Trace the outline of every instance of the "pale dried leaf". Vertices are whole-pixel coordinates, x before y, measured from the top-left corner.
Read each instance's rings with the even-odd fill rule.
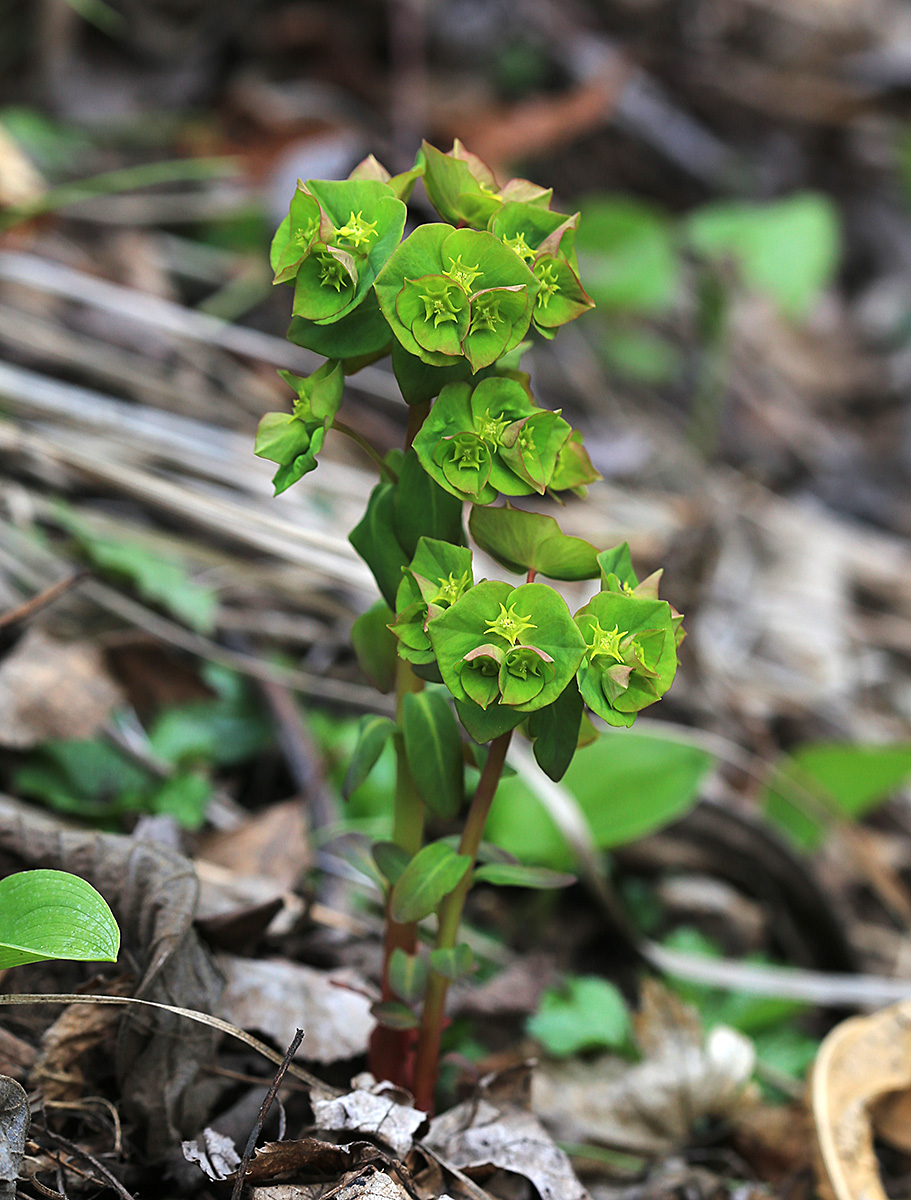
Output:
[[[248,960],[224,954],[217,959],[227,981],[218,1009],[219,1015],[241,1028],[262,1031],[282,1045],[290,1044],[297,1028],[304,1028],[305,1038],[299,1053],[299,1058],[326,1063],[353,1057],[365,1052],[374,1021],[370,1013],[369,984],[354,971],[346,968],[328,972],[282,960]]]
[[[16,141],[0,125],[0,207],[24,205],[38,200],[45,190],[45,182],[41,175],[28,159]]]
[[[96,734],[121,698],[120,691],[106,672],[99,648],[87,642],[63,642],[50,638],[37,628],[27,632],[11,652],[0,663],[0,744],[13,749],[27,749],[47,740],[88,738]]]
[[[408,1105],[396,1102],[395,1094],[385,1094],[384,1085],[380,1084],[369,1090],[359,1088],[343,1096],[329,1100],[313,1099],[316,1124],[322,1130],[337,1132],[352,1132],[374,1137],[390,1148],[397,1157],[402,1158],[411,1150],[417,1130],[427,1121],[427,1114]]]
[[[636,1033],[645,1057],[635,1065],[609,1055],[590,1062],[544,1063],[533,1079],[534,1109],[561,1140],[592,1141],[637,1154],[661,1155],[688,1142],[693,1128],[704,1116],[729,1117],[750,1095],[745,1090],[754,1068],[755,1052],[750,1040],[730,1027],[718,1026],[705,1036],[694,1011],[657,984],[644,988],[644,1003],[636,1021]]]
[[[197,1139],[182,1141],[181,1147],[184,1158],[189,1162],[198,1164],[204,1173],[211,1179],[221,1181],[232,1175],[241,1162],[241,1157],[237,1152],[232,1139],[207,1126]]]
[[[27,1095],[19,1083],[7,1076],[0,1075],[0,1200],[13,1200],[16,1193],[16,1183],[19,1173],[29,1125],[29,1108]]]
[[[32,1045],[0,1027],[0,1075],[8,1075],[21,1081],[25,1080],[36,1059],[36,1051]]]
[[[434,1119],[424,1143],[455,1167],[472,1171],[481,1168],[504,1170],[525,1177],[535,1186],[542,1200],[587,1200],[588,1194],[576,1178],[568,1156],[558,1147],[535,1117],[525,1109],[497,1106],[484,1099],[467,1101]]]
[[[871,1111],[874,1102],[889,1094],[911,1088],[911,1002],[902,1002],[868,1016],[854,1017],[840,1023],[824,1039],[814,1064],[811,1097],[819,1151],[818,1166],[821,1186],[828,1188],[838,1200],[886,1200],[874,1147]]]
[[[35,1080],[40,1086],[45,1099],[53,1101],[75,1101],[83,1095],[85,1078],[81,1057],[107,1037],[111,1039],[123,1014],[114,1008],[90,1004],[68,1006],[43,1035],[41,1051],[35,1066]]]
[[[239,827],[226,831],[216,830],[202,835],[197,850],[198,857],[244,876],[267,877],[273,884],[275,894],[294,887],[310,864],[310,854],[305,832],[305,815],[299,799],[273,804],[244,820]]]

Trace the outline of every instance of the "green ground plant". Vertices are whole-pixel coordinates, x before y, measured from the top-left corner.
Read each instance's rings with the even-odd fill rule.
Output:
[[[116,921],[103,897],[85,880],[66,872],[48,869],[39,869],[15,873],[0,879],[0,969],[51,959],[67,959],[81,961],[116,961],[119,952],[120,934]]]
[[[518,178],[501,185],[487,166],[457,142],[448,154],[424,143],[413,169],[394,178],[371,156],[342,181],[301,180],[272,245],[274,279],[295,287],[289,338],[328,360],[306,379],[282,372],[294,395],[292,410],[263,417],[255,452],[276,464],[276,495],[313,470],[330,429],[354,438],[377,465],[380,479],[350,540],[373,573],[382,598],[354,627],[352,641],[364,671],[381,690],[396,692],[396,718],[366,715],[348,769],[346,791],[361,785],[391,742],[397,766],[392,838],[373,845],[372,858],[386,895],[385,967],[370,1060],[374,1074],[411,1087],[420,1106],[432,1108],[447,989],[473,969],[472,952],[458,937],[464,903],[473,882],[559,887],[568,877],[529,867],[482,839],[515,729],[522,730],[544,772],[560,780],[579,745],[597,737],[585,708],[612,725],[625,727],[669,689],[676,669],[681,617],[657,594],[660,573],[639,581],[626,546],[605,550],[562,533],[555,518],[513,506],[512,499],[584,491],[598,478],[577,432],[556,412],[539,406],[519,362],[533,335],[547,339],[593,306],[579,279],[575,243],[578,215],[554,212],[551,191]],[[384,457],[339,417],[346,375],[388,354],[409,416],[405,445]],[[420,226],[403,239],[407,200],[418,176],[442,221]],[[471,539],[519,582],[477,578],[462,516],[468,503]],[[574,615],[560,592],[537,577],[558,581],[599,580],[600,590]],[[433,948],[419,944],[418,922],[436,915]]]

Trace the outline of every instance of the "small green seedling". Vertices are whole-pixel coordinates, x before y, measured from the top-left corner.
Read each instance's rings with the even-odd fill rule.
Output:
[[[474,969],[471,951],[458,937],[464,901],[474,882],[533,887],[563,887],[572,877],[522,862],[482,839],[514,730],[530,739],[540,767],[556,781],[567,771],[577,747],[597,737],[585,708],[613,726],[626,726],[667,691],[676,672],[681,616],[657,594],[660,572],[639,582],[626,545],[606,550],[563,534],[555,518],[521,508],[521,499],[571,492],[581,497],[598,476],[578,434],[560,414],[539,406],[519,362],[534,337],[547,339],[593,306],[579,279],[575,240],[579,216],[552,211],[550,191],[520,178],[501,184],[490,169],[457,141],[448,154],[424,143],[413,169],[394,178],[371,156],[342,181],[301,180],[271,248],[275,281],[295,286],[289,339],[327,358],[308,379],[281,373],[295,395],[289,412],[267,414],[258,430],[255,453],[275,463],[278,495],[313,469],[330,430],[352,437],[379,467],[379,480],[350,539],[376,579],[382,599],[353,626],[352,642],[364,672],[383,691],[396,691],[396,719],[366,715],[346,778],[346,793],[362,784],[390,742],[396,750],[397,776],[392,839],[374,845],[370,870],[386,892],[385,968],[370,1063],[374,1075],[411,1087],[421,1108],[432,1108],[447,989]],[[384,457],[339,418],[346,375],[387,355],[409,414],[405,445]],[[418,176],[442,221],[421,226],[402,241],[408,198]],[[574,614],[559,591],[536,577],[559,581],[597,580],[599,591]],[[514,579],[477,579],[463,519],[466,503],[470,537]],[[460,836],[427,839],[427,826],[440,821],[461,823]],[[436,916],[434,947],[419,947],[418,922]]]
[[[89,883],[70,873],[47,868],[16,873],[0,879],[0,969],[53,959],[85,961],[116,961],[120,944],[120,933],[116,920],[104,899]]]

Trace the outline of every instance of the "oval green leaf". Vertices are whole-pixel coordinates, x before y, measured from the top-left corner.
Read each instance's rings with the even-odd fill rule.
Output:
[[[43,960],[62,959],[81,961],[116,961],[120,943],[120,932],[116,921],[103,897],[89,883],[76,876],[59,870],[41,869],[17,873],[0,880],[0,969]]]
[[[419,920],[431,914],[442,899],[457,887],[471,866],[471,859],[465,855],[459,855],[444,843],[436,842],[424,847],[411,861],[393,888],[390,907],[391,918],[398,923],[408,923]]]
[[[454,817],[461,806],[464,794],[464,766],[457,722],[447,702],[439,692],[426,690],[419,693],[406,693],[403,703],[403,728],[405,749],[411,774],[418,791],[428,808],[442,817]]]

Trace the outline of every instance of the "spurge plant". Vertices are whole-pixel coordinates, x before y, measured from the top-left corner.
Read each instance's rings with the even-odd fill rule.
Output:
[[[349,792],[362,782],[391,740],[398,767],[392,839],[372,846],[372,859],[386,895],[385,965],[370,1062],[374,1074],[411,1087],[420,1106],[432,1108],[447,988],[473,969],[471,950],[458,936],[464,901],[474,881],[540,885],[561,882],[526,868],[481,839],[514,729],[531,740],[539,766],[556,781],[564,774],[580,741],[597,736],[585,708],[614,726],[626,726],[667,691],[675,674],[681,617],[657,595],[658,575],[638,581],[626,545],[602,552],[584,540],[564,535],[554,518],[512,506],[507,498],[575,492],[599,478],[578,435],[558,412],[539,407],[518,364],[533,331],[545,339],[592,306],[578,277],[574,241],[578,217],[552,211],[551,192],[519,178],[500,186],[490,169],[457,142],[447,155],[424,143],[413,170],[393,178],[372,156],[345,180],[300,182],[271,248],[275,280],[295,285],[289,339],[328,359],[308,379],[281,372],[295,395],[290,413],[269,413],[259,427],[255,453],[276,463],[275,490],[279,494],[313,469],[330,428],[354,438],[379,466],[379,480],[350,540],[375,577],[382,599],[356,622],[351,636],[363,670],[382,691],[396,691],[396,717],[364,716],[345,785]],[[388,354],[409,416],[405,446],[383,457],[339,417],[346,375]],[[407,199],[418,176],[442,221],[418,227],[403,240]],[[467,501],[472,541],[519,581],[476,580],[462,517]],[[559,592],[536,577],[559,581],[600,579],[600,591],[574,615]],[[435,825],[462,819],[460,837],[426,840],[428,817]],[[418,923],[436,913],[436,937],[429,950],[419,943]],[[479,773],[471,797],[465,795],[472,768]]]

